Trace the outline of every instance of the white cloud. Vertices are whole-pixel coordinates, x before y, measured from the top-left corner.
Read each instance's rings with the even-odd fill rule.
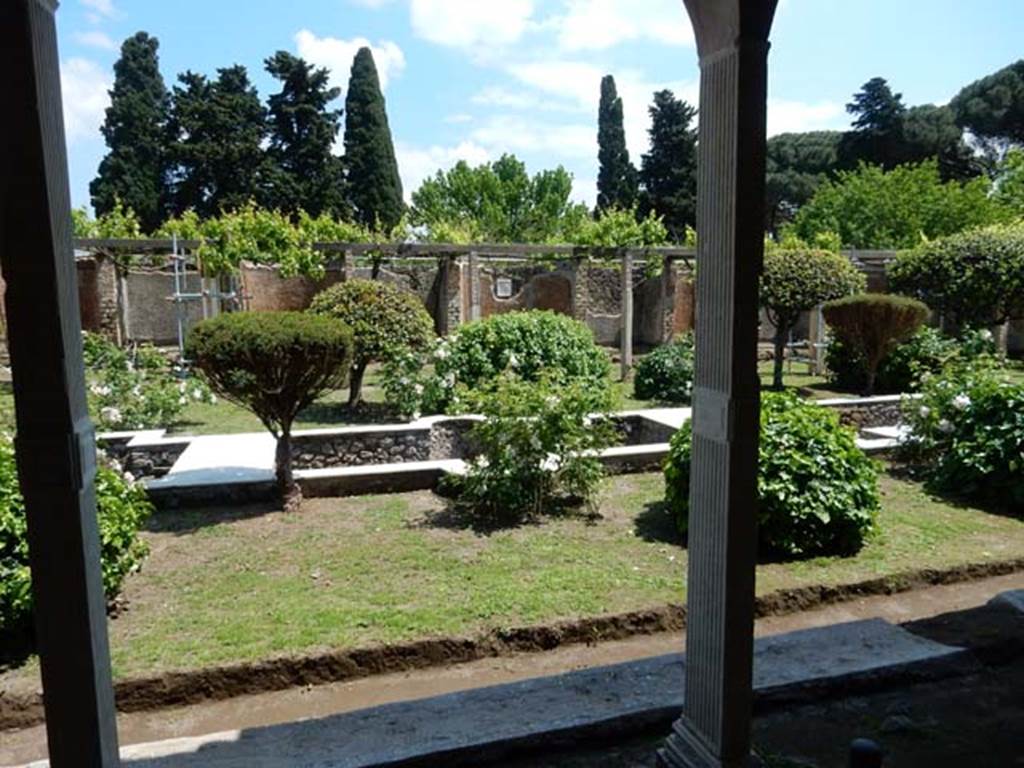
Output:
[[[350,0],[353,4],[374,9],[380,8],[390,3],[393,0]]]
[[[767,135],[771,136],[781,133],[832,129],[841,130],[849,127],[849,119],[842,104],[830,101],[822,101],[814,103],[806,103],[798,101],[770,98],[768,102],[767,127]]]
[[[106,33],[96,30],[91,31],[81,31],[74,33],[74,39],[79,43],[83,45],[109,51],[116,50],[118,46]]]
[[[569,124],[546,123],[533,118],[510,115],[497,115],[490,118],[482,125],[472,131],[471,138],[497,156],[505,152],[530,153],[551,153],[557,162],[559,157],[576,158],[596,157],[596,125],[575,123]]]
[[[566,14],[552,18],[551,23],[557,30],[559,48],[566,51],[595,50],[606,49],[625,42],[644,40],[679,46],[693,44],[694,38],[690,22],[682,3],[678,0],[584,0],[568,0]]]
[[[318,66],[327,68],[331,71],[330,83],[345,93],[353,60],[358,50],[363,47],[369,47],[372,52],[382,90],[386,89],[390,80],[400,74],[406,63],[404,54],[398,45],[390,41],[383,41],[373,46],[366,38],[358,37],[348,40],[331,37],[318,37],[312,32],[303,28],[294,37],[298,53],[301,57]]]
[[[461,124],[468,123],[473,121],[473,116],[467,113],[456,113],[448,115],[444,118],[444,122],[451,124]]]
[[[109,104],[109,91],[111,84],[109,73],[91,60],[80,58],[71,58],[61,62],[62,97],[66,138],[69,144],[79,139],[96,138],[106,109]]]
[[[112,0],[81,0],[82,5],[90,9],[100,16],[105,17],[113,17],[116,13]]]
[[[570,112],[579,111],[579,106],[571,103],[561,102],[555,100],[542,98],[535,93],[523,90],[512,90],[499,86],[488,86],[474,94],[471,99],[473,103],[487,106],[518,110],[537,110],[561,112]]]
[[[534,0],[503,0],[499,2],[483,0],[411,0],[411,21],[414,32],[419,36],[432,42],[455,47],[470,47],[482,45],[501,45],[517,41],[526,29],[534,11]]]
[[[423,147],[397,141],[395,149],[402,180],[405,197],[410,200],[412,192],[418,189],[423,180],[433,175],[439,170],[446,170],[462,159],[474,166],[490,161],[491,156],[487,149],[471,141],[463,141],[457,145],[448,147],[436,145]]]
[[[578,174],[574,174],[572,188],[570,195],[570,199],[577,202],[584,202],[590,209],[596,205],[597,191],[596,187],[597,183],[596,177],[592,176],[583,176]]]

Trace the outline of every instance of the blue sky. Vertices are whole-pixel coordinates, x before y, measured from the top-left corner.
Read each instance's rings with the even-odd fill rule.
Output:
[[[371,44],[381,75],[407,197],[423,177],[462,158],[476,164],[513,151],[532,171],[561,164],[575,175],[574,197],[593,203],[596,172],[596,115],[600,76],[614,73],[624,102],[628,145],[635,163],[646,149],[647,108],[654,90],[665,87],[696,103],[698,71],[690,26],[680,0],[292,0],[174,0],[64,0],[57,14],[73,203],[88,204],[88,185],[105,150],[99,131],[121,39],[141,29],[160,38],[161,69],[169,87],[186,68],[211,75],[217,67],[243,63],[264,98],[275,89],[261,62],[276,50],[289,50],[330,69],[343,89],[352,57],[360,45]],[[781,0],[772,36],[769,133],[847,127],[844,105],[861,84],[873,76],[884,76],[908,104],[945,103],[962,85],[1024,56],[1024,3],[1014,0]]]

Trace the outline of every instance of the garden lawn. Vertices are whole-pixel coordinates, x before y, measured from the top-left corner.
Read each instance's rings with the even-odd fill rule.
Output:
[[[259,506],[160,513],[144,535],[153,550],[138,574],[128,577],[124,594],[129,609],[110,623],[115,677],[123,678],[337,648],[359,647],[644,609],[686,599],[686,551],[675,542],[674,526],[661,505],[663,482],[660,473],[609,478],[597,518],[570,517],[481,535],[444,519],[444,500],[428,492],[306,501],[299,513],[286,514]],[[765,564],[758,568],[757,593],[815,584],[837,585],[914,570],[1024,557],[1024,521],[930,498],[918,484],[883,475],[880,531],[857,556]],[[0,677],[0,688],[34,679],[34,663]]]

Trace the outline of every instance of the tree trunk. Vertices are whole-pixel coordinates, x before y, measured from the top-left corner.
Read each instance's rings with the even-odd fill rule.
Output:
[[[371,262],[371,280],[378,280],[381,267],[381,258],[373,258]]]
[[[350,391],[348,403],[349,407],[355,407],[361,402],[362,394],[362,385],[367,364],[366,362],[353,365],[350,374]]]
[[[773,380],[773,389],[780,390],[784,389],[783,374],[783,366],[787,332],[787,326],[779,324],[776,328],[774,340],[774,357]]]
[[[877,370],[877,365],[874,366],[868,366],[866,373],[866,382],[863,394],[866,397],[871,397],[874,393]]]
[[[277,441],[275,455],[275,476],[285,512],[297,511],[302,499],[302,493],[294,478],[292,466],[292,452],[290,427],[282,431]]]

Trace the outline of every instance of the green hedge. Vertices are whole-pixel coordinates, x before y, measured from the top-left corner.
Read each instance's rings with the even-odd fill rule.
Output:
[[[692,333],[656,348],[639,359],[636,365],[634,381],[634,394],[637,399],[684,405],[690,403],[692,396],[694,369],[694,342]]]
[[[856,446],[854,430],[841,425],[836,414],[829,410],[803,402],[791,394],[763,393],[762,398],[758,478],[758,530],[759,548],[762,555],[803,556],[822,554],[850,554],[858,551],[872,529],[879,504],[876,464]],[[673,437],[665,466],[666,502],[684,534],[688,527],[692,431],[688,421]]]

